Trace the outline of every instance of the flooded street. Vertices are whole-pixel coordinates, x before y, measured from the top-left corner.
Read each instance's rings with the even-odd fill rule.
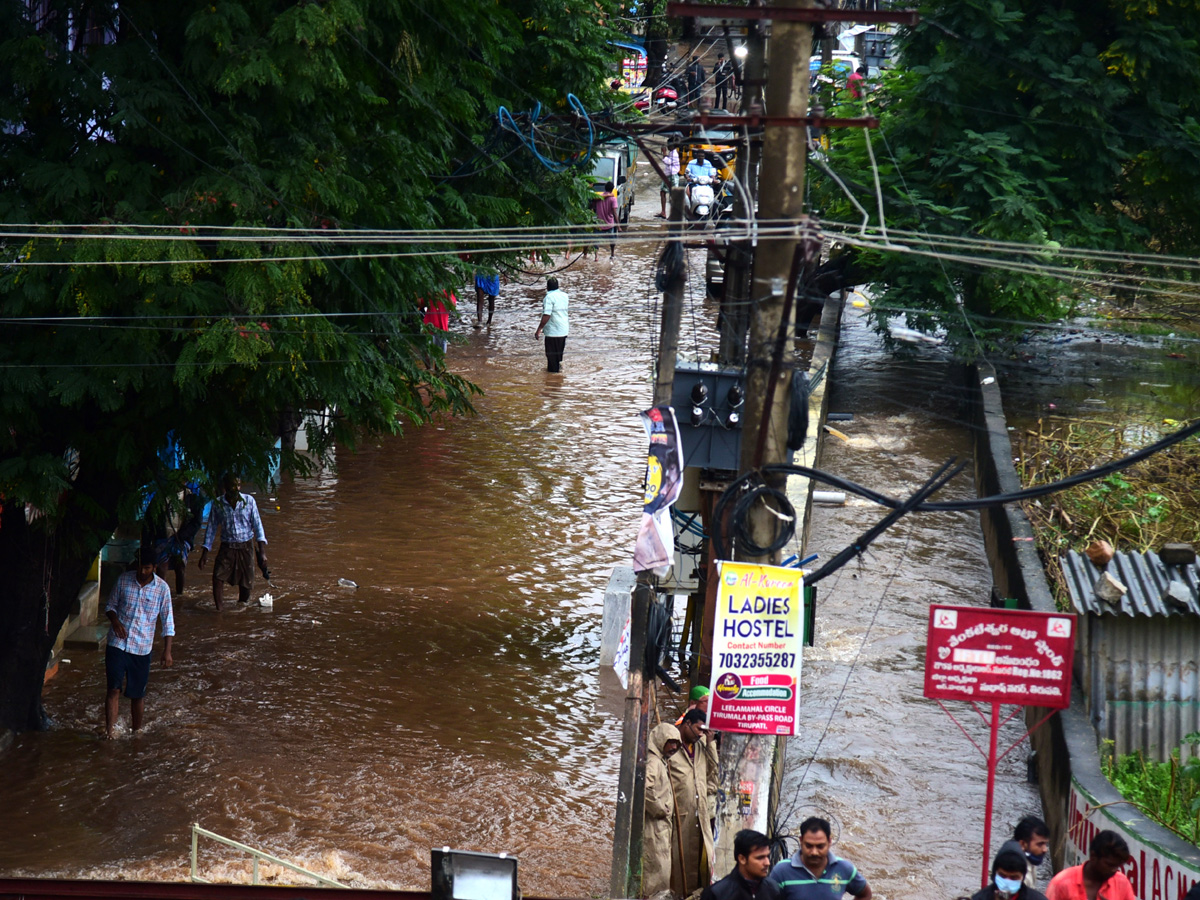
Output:
[[[539,896],[597,896],[608,884],[620,724],[595,712],[597,656],[604,586],[614,565],[628,565],[639,520],[646,444],[636,412],[649,405],[651,346],[659,327],[650,274],[655,245],[648,242],[558,274],[573,304],[563,376],[548,375],[541,341],[534,339],[545,281],[531,274],[503,287],[492,327],[473,330],[474,294],[463,296],[448,365],[485,389],[475,417],[408,431],[403,437],[366,442],[357,454],[338,452],[338,470],[257,495],[270,545],[275,607],[213,611],[208,575],[190,565],[188,590],[176,603],[175,668],[152,670],[143,735],[101,742],[102,654],[75,651],[45,694],[54,731],[21,736],[6,757],[0,791],[0,872],[41,876],[186,879],[192,822],[336,878],[368,885],[426,889],[429,883],[429,848],[444,846],[518,854],[522,890]],[[201,864],[206,878],[250,871],[248,861],[209,843]],[[659,206],[656,183],[635,206],[635,218],[648,221]],[[685,315],[685,347],[699,332],[699,312]],[[339,577],[357,582],[357,591],[338,586]]]
[[[986,779],[985,760],[934,701],[923,699],[924,650],[930,602],[987,606],[992,582],[976,514],[941,513],[906,516],[873,543],[861,560],[850,563],[818,584],[816,646],[806,650],[802,680],[802,733],[789,741],[779,821],[794,834],[803,818],[816,814],[833,822],[836,853],[854,862],[867,878],[876,897],[901,898],[967,896],[979,889]],[[830,412],[853,413],[854,421],[833,423],[850,441],[826,437],[822,469],[896,497],[912,494],[951,454],[967,461],[971,453],[960,368],[936,350],[923,350],[907,362],[890,357],[856,311],[848,306],[831,381]],[[845,507],[814,507],[808,551],[827,560],[886,515],[885,509],[851,495]],[[1042,812],[1036,788],[1025,782],[1026,744],[1001,761],[997,780],[993,854],[1023,814]],[[946,704],[985,750],[988,731],[965,702]],[[969,467],[934,499],[957,499],[975,496]],[[1019,738],[1025,729],[1012,721],[1001,731],[1001,750]]]
[[[1017,355],[993,360],[1003,392],[1005,409],[1012,425],[1035,428],[1040,417],[1050,426],[1068,420],[1102,422],[1136,431],[1144,429],[1143,442],[1170,431],[1169,427],[1156,428],[1164,418],[1183,421],[1200,413],[1200,340],[1184,334],[1175,338],[1129,335],[1083,330],[1038,336],[1021,346]]]
[[[1049,422],[1067,419],[1105,422],[1120,427],[1156,425],[1164,418],[1184,420],[1200,411],[1200,341],[1187,335],[1170,338],[1134,335],[1126,336],[1083,329],[1062,334],[1040,335],[1021,345],[1015,355],[993,360],[1004,397],[1004,408],[1014,425],[1035,426],[1039,417]]]
[[[529,274],[503,287],[492,327],[473,329],[474,292],[463,290],[447,365],[484,388],[475,416],[364,443],[357,454],[339,452],[337,470],[257,494],[270,544],[274,608],[213,610],[207,573],[189,568],[189,588],[176,602],[175,668],[153,668],[142,735],[102,742],[103,661],[100,653],[76,651],[44,694],[54,730],[21,736],[5,755],[0,790],[0,875],[186,880],[192,822],[355,885],[423,889],[429,884],[429,848],[439,846],[517,854],[526,896],[599,897],[607,893],[621,723],[597,711],[596,668],[604,587],[613,567],[628,565],[639,520],[646,443],[636,412],[649,405],[652,350],[660,326],[652,276],[656,243],[622,246],[616,260],[581,261],[558,276],[572,303],[563,376],[548,375],[537,327],[545,280]],[[927,607],[933,601],[985,605],[992,584],[974,514],[924,514],[903,519],[855,562],[819,584],[817,646],[805,651],[801,735],[790,741],[779,818],[784,830],[812,814],[832,819],[839,853],[858,864],[880,898],[951,897],[977,889],[985,782],[984,761],[937,705],[921,697]],[[971,449],[956,366],[934,349],[896,362],[850,311],[833,373],[831,410],[856,417],[838,425],[850,442],[828,438],[824,469],[894,495],[910,493],[951,453],[966,459]],[[885,515],[879,507],[852,498],[846,507],[817,507],[807,550],[827,559]],[[1041,811],[1036,789],[1025,783],[1025,748],[1017,748],[1001,765],[993,839],[996,848],[1021,814]],[[713,345],[714,309],[703,300],[703,256],[693,251],[680,350],[693,357]],[[211,879],[248,880],[248,860],[202,843],[201,875]],[[634,221],[649,222],[659,203],[652,175],[645,166]],[[962,474],[938,499],[973,496],[969,474]],[[959,703],[955,710],[977,741],[986,733]],[[1005,728],[1002,747],[1022,734],[1015,722]]]

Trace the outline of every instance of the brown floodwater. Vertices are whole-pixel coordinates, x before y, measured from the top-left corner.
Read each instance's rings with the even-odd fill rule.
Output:
[[[216,611],[193,554],[189,588],[176,602],[175,668],[152,670],[143,734],[102,742],[103,655],[75,650],[44,694],[53,730],[21,736],[5,758],[0,794],[0,873],[68,877],[186,878],[192,822],[353,884],[426,888],[431,846],[516,853],[524,892],[547,897],[602,894],[608,884],[620,725],[596,710],[599,627],[605,585],[613,566],[628,565],[639,520],[646,440],[636,413],[649,405],[651,342],[659,333],[651,275],[655,244],[647,242],[598,261],[580,262],[558,276],[571,298],[571,331],[562,375],[547,375],[541,341],[534,338],[545,282],[531,275],[504,286],[491,328],[457,323],[448,365],[484,388],[475,417],[447,420],[338,454],[337,469],[257,495],[269,541],[275,605]],[[226,877],[249,868],[211,842],[202,848],[204,876]],[[685,348],[712,334],[703,309],[689,309],[684,317]],[[636,218],[648,220],[659,204],[656,186],[635,207]],[[693,260],[693,304],[703,303],[703,259]],[[474,314],[473,290],[459,311]]]
[[[992,582],[975,513],[938,513],[906,516],[869,546],[864,556],[817,583],[817,644],[805,651],[800,735],[788,741],[779,819],[793,830],[810,814],[829,819],[834,825],[835,852],[857,864],[878,896],[893,898],[950,898],[974,893],[980,886],[986,771],[984,759],[935,702],[922,697],[925,640],[930,602],[987,606]],[[939,348],[916,349],[907,359],[893,359],[856,311],[848,307],[831,381],[830,411],[852,413],[854,421],[831,423],[850,440],[826,437],[822,469],[897,497],[910,495],[951,455],[970,460],[970,433],[963,406],[965,392],[958,368]],[[888,511],[851,495],[845,507],[815,506],[806,553],[821,554],[814,569],[880,520]],[[1022,814],[1042,812],[1036,788],[1025,782],[1027,743],[1001,761],[997,780],[991,854],[996,852]],[[979,745],[987,749],[987,729],[966,703],[946,702]],[[957,499],[975,496],[970,466],[934,499]],[[1021,737],[1020,716],[1002,729],[1000,751]]]
[[[560,276],[573,304],[563,376],[546,375],[540,343],[531,337],[540,311],[540,281],[506,285],[491,329],[456,324],[449,366],[484,387],[476,418],[445,421],[339,455],[337,470],[258,494],[270,543],[275,605],[216,612],[193,558],[190,589],[177,599],[175,668],[152,672],[143,734],[101,741],[102,656],[76,650],[44,695],[54,729],[17,738],[0,779],[0,875],[186,880],[192,822],[352,884],[409,888],[426,887],[430,846],[516,853],[526,895],[603,896],[607,890],[621,724],[600,711],[596,669],[603,591],[612,567],[628,564],[638,520],[646,441],[635,413],[649,404],[651,347],[659,329],[651,276],[655,246],[648,243],[572,268]],[[821,587],[817,646],[806,653],[803,681],[804,732],[790,743],[781,819],[793,827],[808,813],[832,817],[842,853],[857,862],[882,897],[952,896],[976,886],[984,781],[979,755],[936,706],[920,698],[925,611],[930,600],[985,603],[990,583],[975,517],[939,515],[907,519]],[[825,464],[832,471],[896,494],[911,489],[949,453],[969,451],[953,366],[932,350],[906,364],[893,362],[861,323],[849,321],[833,377],[833,409],[855,413],[847,445],[831,438]],[[826,558],[883,515],[879,509],[853,500],[847,507],[816,510],[809,549]],[[1004,763],[997,805],[997,843],[1018,814],[1039,808],[1019,750]],[[682,350],[702,354],[713,345],[711,305],[703,304],[703,259],[693,252]],[[231,851],[202,843],[201,875],[211,878],[246,878],[250,866]],[[645,221],[658,207],[657,191],[644,188],[634,217]],[[967,496],[971,482],[961,475],[947,494]]]

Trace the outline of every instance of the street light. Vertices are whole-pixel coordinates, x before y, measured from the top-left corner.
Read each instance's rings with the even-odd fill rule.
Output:
[[[431,894],[432,900],[517,900],[520,896],[517,881],[517,858],[504,853],[494,854],[452,850],[448,847],[431,850],[432,887]]]

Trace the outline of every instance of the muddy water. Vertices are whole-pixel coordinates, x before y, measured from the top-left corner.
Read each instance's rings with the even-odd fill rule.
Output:
[[[430,846],[517,853],[522,889],[533,896],[588,896],[605,891],[609,873],[620,724],[595,712],[598,638],[604,586],[614,565],[628,565],[639,518],[646,441],[635,413],[649,405],[651,342],[659,327],[650,305],[653,243],[572,267],[559,276],[573,303],[563,376],[546,374],[541,342],[533,339],[545,283],[530,275],[504,287],[491,328],[457,324],[448,365],[485,389],[475,418],[443,422],[339,455],[337,470],[257,495],[270,542],[275,606],[216,612],[193,556],[189,589],[176,602],[175,668],[153,670],[143,734],[101,742],[102,655],[77,651],[45,693],[54,731],[21,737],[5,758],[0,788],[0,873],[44,876],[186,879],[191,822],[333,876],[364,885],[427,887]],[[201,860],[206,877],[232,876],[249,868],[210,843]],[[685,347],[702,339],[704,309],[685,312]],[[634,209],[646,221],[659,205],[656,184]],[[703,262],[694,260],[696,299],[702,297]],[[337,586],[339,577],[357,582],[357,591]],[[473,290],[460,309],[473,313]]]
[[[929,602],[987,605],[991,579],[976,515],[963,513],[910,515],[874,542],[860,562],[853,562],[818,584],[817,646],[806,650],[802,683],[802,734],[789,742],[781,809],[782,824],[795,829],[809,814],[829,818],[834,823],[835,852],[856,863],[879,897],[898,898],[968,896],[979,888],[986,778],[984,759],[935,702],[922,698],[925,637]],[[847,316],[831,382],[831,411],[854,413],[854,421],[834,424],[850,441],[827,438],[823,469],[898,497],[913,492],[949,455],[970,459],[970,434],[962,406],[964,391],[955,366],[936,351],[921,351],[910,361],[893,360],[852,309]],[[845,507],[816,507],[807,551],[828,559],[885,515],[882,508],[851,498]],[[1026,749],[1022,746],[1000,764],[993,833],[993,854],[1021,815],[1042,809],[1035,788],[1025,783]],[[965,703],[947,703],[978,744],[987,749],[987,729]],[[968,469],[937,496],[955,500],[975,494]],[[1014,720],[1003,730],[1001,749],[1019,738],[1023,731]]]
[[[5,757],[0,787],[0,873],[67,877],[186,878],[191,822],[355,884],[420,888],[428,883],[428,849],[440,845],[516,853],[523,890],[530,895],[601,896],[608,880],[620,724],[596,712],[595,664],[603,588],[612,566],[627,563],[636,527],[645,441],[634,413],[648,403],[650,345],[658,330],[650,293],[652,245],[572,268],[560,276],[573,301],[564,376],[547,376],[540,344],[532,339],[541,293],[533,277],[506,287],[490,330],[459,323],[449,365],[485,388],[475,419],[443,422],[339,456],[339,469],[259,496],[271,545],[275,607],[214,612],[199,572],[177,604],[176,667],[153,671],[144,733],[109,743],[99,740],[103,681],[101,655],[77,651],[45,694],[55,730],[22,737]],[[791,742],[783,811],[792,826],[814,812],[834,819],[842,854],[856,861],[883,897],[952,896],[976,886],[984,770],[976,752],[936,707],[920,700],[925,607],[931,599],[984,603],[990,583],[973,516],[910,519],[877,541],[862,567],[852,565],[822,585],[818,645],[805,656],[805,734]],[[825,464],[842,475],[897,493],[910,489],[950,452],[967,453],[967,437],[949,364],[936,356],[896,366],[860,325],[850,322],[834,377],[834,409],[856,413],[847,444],[832,440]],[[880,517],[879,509],[855,504],[816,512],[810,549],[828,557]],[[998,834],[1037,803],[1019,750],[1003,766],[996,821]],[[695,258],[682,346],[694,353],[712,345],[712,310],[701,305],[703,261]],[[209,844],[200,863],[206,878],[242,877],[249,865]],[[645,190],[634,215],[644,220],[657,208],[657,193]],[[948,495],[967,496],[972,486],[961,476]]]
[[[1188,420],[1200,412],[1200,340],[1187,335],[1171,338],[1115,334],[1082,329],[1034,337],[1007,357],[994,360],[1011,425],[1036,428],[1036,419],[1043,418],[1048,426],[1061,425],[1064,420],[1097,421],[1145,432],[1129,434],[1132,442],[1148,441],[1172,429],[1162,419]]]

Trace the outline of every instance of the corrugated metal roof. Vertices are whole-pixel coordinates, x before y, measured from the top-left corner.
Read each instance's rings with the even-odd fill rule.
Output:
[[[1117,552],[1106,570],[1129,589],[1116,605],[1097,598],[1094,588],[1102,573],[1085,555],[1076,551],[1070,551],[1060,558],[1075,610],[1080,613],[1119,614],[1139,616],[1200,615],[1200,563],[1183,566],[1166,566],[1154,552],[1138,553]],[[1182,582],[1190,592],[1186,608],[1163,599],[1164,592],[1172,581]]]

